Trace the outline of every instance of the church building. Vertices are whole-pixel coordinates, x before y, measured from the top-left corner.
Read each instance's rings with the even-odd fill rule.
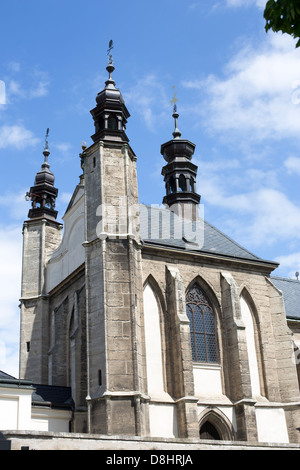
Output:
[[[31,207],[23,227],[23,257],[21,303],[20,378],[48,386],[70,387],[73,405],[70,432],[157,438],[207,439],[230,441],[300,443],[299,354],[300,312],[292,301],[293,316],[288,319],[284,291],[299,292],[299,281],[273,279],[272,274],[278,264],[255,256],[202,218],[199,211],[200,197],[197,191],[197,167],[193,162],[195,144],[182,137],[178,123],[179,114],[174,106],[174,133],[160,146],[164,163],[162,174],[165,184],[164,209],[139,204],[136,164],[137,158],[126,134],[126,127],[130,114],[113,77],[114,66],[110,58],[107,68],[108,78],[103,89],[96,95],[96,104],[91,113],[95,128],[90,146],[82,146],[80,157],[82,173],[63,218],[63,225],[57,221],[56,200],[58,193],[48,159],[50,154],[46,139],[42,165],[29,192]]]

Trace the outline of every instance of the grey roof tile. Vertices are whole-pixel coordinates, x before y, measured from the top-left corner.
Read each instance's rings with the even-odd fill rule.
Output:
[[[153,244],[173,247],[189,251],[194,251],[250,260],[263,261],[263,260],[238,244],[233,240],[215,227],[207,222],[200,219],[197,228],[195,223],[187,223],[181,231],[182,220],[169,210],[140,204],[140,228],[142,241],[146,244]],[[187,243],[187,239],[192,241]],[[188,236],[184,236],[187,232]]]
[[[1,370],[0,371],[0,380],[16,380],[18,379],[14,379],[16,378],[6,373]]]
[[[281,277],[272,276],[270,279],[277,289],[283,292],[286,314],[288,319],[293,319],[300,320],[300,281]]]
[[[59,407],[71,407],[73,402],[71,392],[71,387],[57,386],[53,385],[33,384],[33,386],[35,389],[32,394],[32,402],[36,404],[46,405],[51,406],[56,408]]]

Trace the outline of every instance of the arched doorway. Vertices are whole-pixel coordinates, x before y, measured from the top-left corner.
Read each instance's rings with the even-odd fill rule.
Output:
[[[229,420],[227,416],[219,409],[215,408],[216,409],[207,409],[202,412],[199,417],[199,435],[200,439],[220,440],[224,440],[229,441],[234,440],[234,433],[232,424]]]

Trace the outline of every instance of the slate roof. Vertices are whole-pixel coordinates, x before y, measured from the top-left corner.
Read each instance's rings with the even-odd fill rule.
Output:
[[[33,381],[22,379],[18,379],[0,370],[0,385],[5,386],[11,386],[24,388],[28,388],[32,389],[32,404],[37,405],[48,406],[54,408],[72,408],[73,402],[71,392],[71,387],[58,386],[52,385],[35,384],[31,382]]]
[[[288,319],[300,320],[300,281],[281,277],[272,276],[270,279],[273,284],[283,293],[286,313]]]
[[[34,390],[32,396],[32,403],[35,405],[39,405],[50,406],[56,408],[72,408],[73,402],[71,392],[71,387],[57,386],[53,385],[33,384]]]
[[[196,227],[195,223],[186,223],[182,232],[181,227],[182,221],[173,213],[169,210],[140,204],[140,229],[142,242],[146,245],[153,245],[169,247],[190,251],[194,251],[209,254],[214,254],[234,258],[250,260],[258,262],[266,261],[252,253],[243,247],[212,225],[206,221],[201,219]],[[279,264],[269,261],[267,261],[276,267]]]
[[[6,373],[1,370],[0,371],[0,380],[17,380],[14,377]]]

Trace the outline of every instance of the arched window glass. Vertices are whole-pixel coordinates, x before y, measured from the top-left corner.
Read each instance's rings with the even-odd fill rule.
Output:
[[[207,297],[197,284],[194,284],[189,290],[186,297],[186,310],[190,325],[191,341],[193,361],[202,362],[215,363],[219,363],[219,358],[217,342],[216,319],[213,309]]]

